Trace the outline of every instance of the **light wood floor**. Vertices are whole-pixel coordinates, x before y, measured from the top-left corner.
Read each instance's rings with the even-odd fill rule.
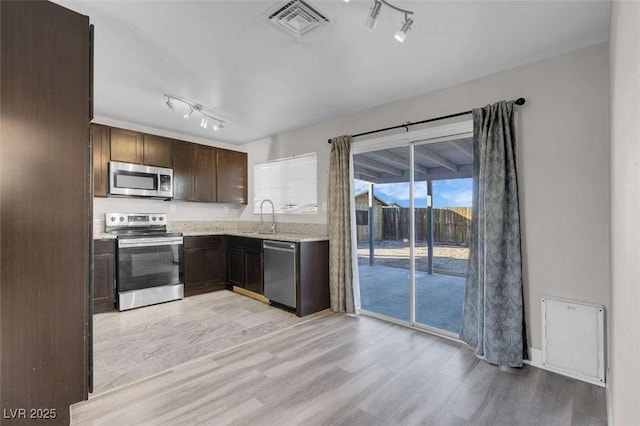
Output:
[[[215,353],[314,317],[313,316],[302,319],[290,313],[238,294],[225,290],[190,297],[177,301],[121,312],[102,313],[94,316],[94,390],[91,397],[150,376],[202,356]]]
[[[119,425],[139,424],[152,425],[232,424],[245,425],[414,425],[604,425],[606,421],[604,389],[535,368],[509,369],[498,368],[476,359],[470,349],[461,344],[367,317],[327,314],[174,368],[152,377],[72,406],[72,424]]]

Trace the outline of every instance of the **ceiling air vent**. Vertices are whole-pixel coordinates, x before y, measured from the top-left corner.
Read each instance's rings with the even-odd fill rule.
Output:
[[[320,12],[317,8],[302,0],[291,0],[269,10],[266,14],[268,20],[279,29],[296,38],[300,39],[312,32],[325,26],[330,22],[328,18]]]

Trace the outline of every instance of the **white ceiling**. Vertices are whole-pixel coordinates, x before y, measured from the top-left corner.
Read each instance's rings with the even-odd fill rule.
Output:
[[[383,6],[376,29],[365,28],[364,22],[373,1],[307,0],[331,18],[329,26],[298,41],[274,28],[262,16],[281,0],[188,1],[115,1],[111,0],[89,1],[57,0],[60,4],[89,16],[95,27],[94,109],[97,115],[224,142],[240,144],[477,78],[543,58],[607,41],[610,1],[392,1],[394,5],[413,10],[415,24],[402,45],[392,37],[403,21],[403,15]],[[200,128],[198,120],[186,120],[166,107],[163,93],[170,93],[197,101],[228,120],[225,128],[217,132]]]

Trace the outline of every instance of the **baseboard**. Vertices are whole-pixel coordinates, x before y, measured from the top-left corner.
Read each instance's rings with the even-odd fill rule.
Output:
[[[537,349],[532,348],[528,348],[529,356],[530,360],[524,360],[524,363],[541,369],[559,374],[589,383],[598,386],[607,388],[606,383],[603,383],[596,379],[592,379],[586,378],[582,376],[576,375],[566,371],[554,368],[544,364],[542,360],[543,360],[542,351]]]
[[[607,415],[608,425],[610,426],[614,425],[613,416],[613,411],[611,403],[610,390],[610,383],[608,380],[605,387],[605,395],[606,401]],[[607,370],[607,378],[611,377],[610,375],[610,371],[608,368]]]
[[[234,286],[233,287],[233,291],[240,294],[244,295],[268,304],[270,303],[269,299],[262,295],[245,289],[240,287]]]
[[[535,367],[543,369],[546,369],[544,365],[542,363],[542,351],[537,349],[532,348],[528,348],[529,359],[524,361],[525,364],[534,366]]]

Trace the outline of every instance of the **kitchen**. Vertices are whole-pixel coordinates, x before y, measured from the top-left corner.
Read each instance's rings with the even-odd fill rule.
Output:
[[[621,424],[635,416],[633,399],[637,395],[634,339],[623,339],[637,315],[632,284],[637,277],[619,254],[635,248],[626,239],[638,229],[622,214],[637,197],[635,188],[623,184],[636,178],[627,166],[635,158],[626,142],[638,133],[621,133],[628,113],[638,106],[619,87],[637,87],[637,78],[625,58],[637,58],[633,37],[638,7],[622,2],[550,2],[540,4],[479,2],[461,10],[441,2],[412,3],[423,17],[438,16],[429,7],[446,14],[429,25],[414,25],[401,45],[388,36],[398,29],[388,7],[383,10],[376,30],[361,24],[380,2],[321,2],[332,22],[304,41],[292,40],[260,21],[268,5],[263,2],[184,2],[185,9],[172,14],[172,2],[119,4],[123,17],[107,2],[61,2],[68,10],[46,2],[24,2],[25,18],[11,2],[2,3],[2,274],[2,405],[10,415],[29,408],[28,401],[41,401],[38,408],[59,410],[58,422],[69,422],[68,405],[88,398],[90,318],[127,318],[134,314],[186,306],[227,304],[229,298],[249,303],[254,315],[275,312],[297,321],[290,299],[276,308],[246,295],[260,298],[258,250],[266,261],[262,241],[270,238],[271,205],[255,206],[254,172],[256,164],[315,153],[317,157],[317,213],[275,216],[277,234],[292,234],[300,257],[305,244],[321,243],[327,234],[329,138],[467,110],[503,98],[528,97],[520,118],[522,205],[525,229],[527,319],[531,328],[530,347],[541,349],[540,297],[553,292],[575,299],[584,297],[608,308],[610,424]],[[107,212],[137,224],[162,217],[168,223],[161,233],[182,233],[184,299],[122,311],[116,311],[117,240],[106,228]],[[123,163],[145,165],[145,135],[154,167],[172,168],[175,184],[173,201],[90,195],[96,186],[108,191],[108,165],[114,153]],[[513,34],[512,42],[494,50],[487,47],[488,23],[516,26],[500,34]],[[381,336],[404,335],[404,330],[379,326],[345,334],[381,344]],[[526,55],[525,45],[562,32],[569,21],[579,43],[551,41]],[[95,236],[96,276],[102,277],[100,291],[91,296],[87,285]],[[240,160],[229,178],[217,176],[218,159],[227,155]],[[231,52],[238,52],[230,74],[206,73]],[[194,112],[170,110],[174,92],[193,101]],[[196,100],[208,104],[225,124],[199,115]],[[382,410],[373,397],[361,405],[368,414]],[[100,134],[91,152],[89,117]],[[127,140],[121,151],[113,139],[113,128]],[[253,127],[240,128],[242,113],[251,114]],[[210,165],[196,188],[198,163]],[[227,36],[232,28],[255,31],[236,38]],[[284,331],[295,343],[290,347],[304,349],[300,336]],[[565,205],[550,219],[545,204]],[[444,32],[444,43],[433,43],[432,29]],[[491,57],[468,58],[463,52],[496,53]],[[96,295],[96,306],[113,311],[89,315]],[[350,316],[340,316],[338,330],[346,331]],[[256,399],[249,399],[237,407],[257,409]],[[562,251],[548,242],[560,240],[572,250]],[[109,82],[108,75],[129,83],[118,87]],[[284,341],[275,346],[294,357]],[[174,252],[171,248],[171,275],[175,275]],[[52,32],[38,33],[40,27],[53,26]],[[277,399],[277,393],[264,394],[264,400]],[[92,57],[90,40],[95,41],[95,64]],[[349,373],[360,372],[354,359]],[[92,69],[97,80],[94,88],[89,77]],[[529,25],[514,18],[530,16]],[[266,341],[254,349],[267,351]],[[265,361],[265,352],[251,359]],[[385,373],[376,368],[372,379]],[[290,58],[289,67],[277,58]],[[335,344],[349,344],[336,336]],[[595,15],[580,14],[591,8]],[[367,78],[377,72],[380,80]]]
[[[144,213],[151,209],[172,209],[174,200],[197,203],[219,203],[238,208],[247,204],[247,157],[245,153],[191,143],[92,123],[94,197],[112,197],[106,203],[126,206],[126,213],[94,212],[94,270],[93,303],[94,313],[129,310],[227,289],[304,317],[329,308],[328,263],[328,243],[324,227],[277,222],[273,203],[268,199],[257,199],[260,222],[171,220],[171,213]],[[175,365],[164,353],[140,359],[139,354],[148,352],[148,346],[142,345],[139,332],[120,328],[120,339],[105,339],[101,333],[104,328],[112,334],[114,325],[131,320],[153,337],[154,345],[169,352],[176,351],[168,343],[164,346],[156,326],[141,326],[142,319],[125,320],[115,317],[118,313],[105,317],[94,317],[94,338],[96,342],[91,368],[94,373],[93,392],[101,393],[139,378],[141,374],[150,375]],[[240,331],[232,325],[248,320],[226,313],[224,319],[232,328],[221,326],[222,320],[217,319],[216,330],[224,329],[231,335]],[[200,345],[198,356],[205,354],[202,338],[180,345],[179,360],[184,361],[191,344]],[[135,345],[140,353],[131,355],[130,334],[138,334]],[[220,343],[213,340],[210,327],[206,333],[207,343],[220,350]],[[290,315],[275,314],[285,325],[295,323]],[[136,363],[127,362],[119,357],[123,353],[140,360]],[[139,211],[131,212],[131,203],[141,206]],[[264,214],[264,204],[271,205],[270,214]],[[264,311],[254,304],[250,311]],[[282,167],[282,160],[270,163]],[[241,331],[251,334],[252,327]],[[169,333],[168,341],[176,337]],[[216,295],[218,302],[225,297]],[[192,317],[190,312],[182,317]],[[162,323],[174,327],[174,323]]]

